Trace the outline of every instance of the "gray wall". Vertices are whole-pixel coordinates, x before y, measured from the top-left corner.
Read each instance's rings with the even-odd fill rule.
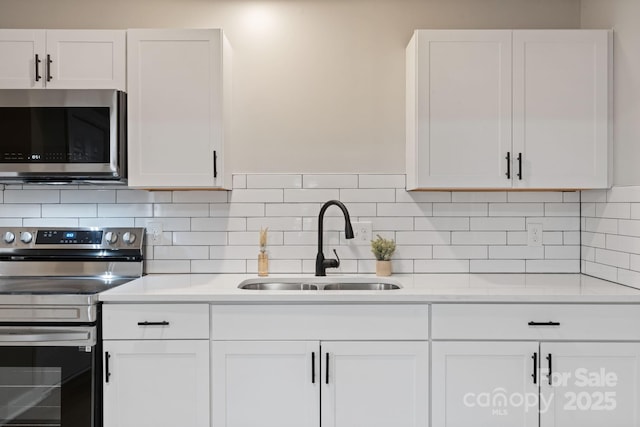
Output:
[[[640,23],[640,0],[582,0],[582,7],[581,14],[583,28],[614,28],[614,185],[619,186],[640,185]]]
[[[232,170],[236,173],[253,172],[404,173],[404,49],[415,28],[578,28],[580,24],[580,1],[576,0],[294,0],[286,1],[190,0],[0,0],[0,28],[125,28],[148,27],[222,27],[234,48],[234,103],[232,121],[234,156]]]

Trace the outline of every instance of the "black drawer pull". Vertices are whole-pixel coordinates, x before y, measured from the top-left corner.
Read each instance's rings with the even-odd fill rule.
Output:
[[[105,352],[105,382],[108,383],[111,375],[109,367],[109,361],[111,356],[110,356],[109,352]]]
[[[326,354],[326,370],[325,374],[326,374],[325,382],[328,386],[329,382],[329,367],[330,357],[328,351]]]
[[[511,154],[512,153],[508,152],[506,157],[505,158],[507,162],[507,168],[506,177],[509,179],[511,179]]]
[[[548,321],[550,322],[534,322],[532,321],[527,324],[530,326],[560,326],[560,323],[558,322]]]
[[[533,371],[532,376],[533,380],[533,384],[537,384],[537,372],[538,366],[537,368],[538,362],[538,354],[539,353],[535,352],[532,357],[533,361]]]
[[[548,383],[551,387],[553,385],[552,374],[552,355],[550,352],[547,357],[548,365]]]
[[[312,384],[315,384],[315,352],[312,352]]]
[[[170,323],[167,321],[155,322],[151,322],[146,321],[142,322],[137,322],[138,326],[169,326]]]

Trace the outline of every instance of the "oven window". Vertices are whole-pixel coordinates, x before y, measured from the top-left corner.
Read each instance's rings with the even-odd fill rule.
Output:
[[[94,397],[93,362],[92,352],[87,352],[84,347],[0,347],[0,426],[41,427],[86,427],[93,426]]]

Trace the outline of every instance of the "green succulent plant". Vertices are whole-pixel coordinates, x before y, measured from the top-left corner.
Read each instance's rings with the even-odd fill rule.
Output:
[[[394,252],[396,248],[396,244],[394,240],[390,239],[385,239],[379,235],[375,235],[378,237],[376,239],[371,241],[371,250],[377,260],[382,261],[389,261]]]

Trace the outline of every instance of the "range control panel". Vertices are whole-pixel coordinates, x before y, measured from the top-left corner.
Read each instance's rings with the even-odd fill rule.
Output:
[[[54,228],[38,229],[23,227],[0,227],[0,249],[57,249],[61,248],[72,249],[138,249],[142,247],[144,236],[144,228]]]

